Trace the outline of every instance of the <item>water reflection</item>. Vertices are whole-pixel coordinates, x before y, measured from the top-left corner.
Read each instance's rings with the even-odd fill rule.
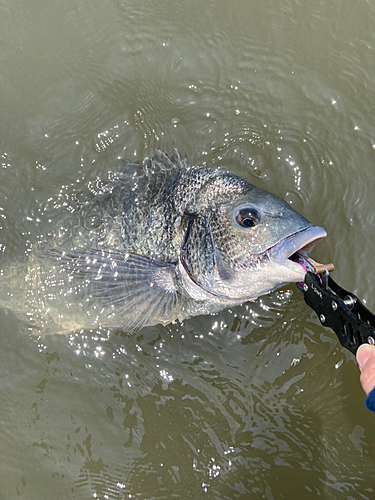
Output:
[[[340,416],[342,409],[342,382],[332,376],[332,367],[328,367],[315,339],[306,333],[305,322],[315,322],[298,297],[291,297],[288,291],[289,298],[283,306],[284,294],[267,297],[259,309],[268,311],[256,326],[246,320],[247,327],[239,327],[239,310],[227,313],[220,327],[217,317],[192,320],[181,326],[170,326],[167,332],[161,328],[151,328],[133,338],[120,333],[109,339],[98,335],[95,340],[80,333],[71,338],[72,347],[84,343],[86,351],[66,350],[60,360],[55,353],[46,353],[49,385],[55,378],[71,385],[69,409],[59,406],[64,416],[66,435],[61,435],[66,463],[79,465],[80,473],[75,482],[77,488],[101,498],[124,498],[129,495],[144,497],[153,494],[158,498],[166,491],[198,497],[204,492],[215,498],[235,498],[275,491],[280,483],[291,494],[297,487],[323,495],[330,491],[350,492],[354,483],[361,483],[366,472],[354,465],[363,453],[363,430],[357,425],[350,429],[351,439],[347,440],[344,421]],[[81,370],[88,371],[91,396],[82,384]],[[46,458],[53,454],[43,439],[38,445]],[[265,324],[275,322],[268,338],[264,338]],[[44,379],[37,386],[38,394],[48,388]],[[304,331],[302,338],[290,337],[292,331]],[[344,427],[342,435],[336,434],[339,421]],[[197,335],[195,321],[200,324],[201,334]],[[350,453],[342,454],[343,443]],[[287,311],[292,300],[293,314]],[[83,363],[73,362],[76,355]]]
[[[41,233],[40,220],[49,199],[67,201],[79,188],[116,170],[122,158],[140,159],[158,145],[169,152],[173,140],[192,163],[224,167],[287,199],[295,209],[326,228],[330,237],[316,251],[322,260],[336,263],[335,280],[364,299],[371,310],[375,310],[372,266],[374,208],[372,187],[374,183],[374,6],[372,2],[236,2],[167,2],[155,5],[142,1],[78,1],[55,4],[15,2],[2,3],[1,98],[0,240],[1,262],[25,255],[34,237]],[[0,457],[0,497],[110,499],[215,498],[373,498],[375,452],[372,414],[365,410],[354,359],[342,351],[333,335],[323,329],[293,287],[218,315],[199,317],[166,328],[152,327],[134,336],[104,329],[71,332],[70,336],[31,336],[11,313],[0,310],[0,416],[2,443]]]
[[[372,466],[374,449],[366,440],[364,428],[356,422],[350,424],[346,417],[348,395],[339,372],[351,367],[331,337],[315,338],[316,320],[304,306],[299,293],[287,289],[221,315],[194,318],[181,325],[149,328],[135,336],[128,336],[120,331],[74,332],[68,344],[65,337],[26,338],[18,335],[18,352],[24,352],[21,365],[18,361],[19,393],[28,403],[29,411],[6,428],[17,432],[28,452],[54,481],[56,492],[69,491],[73,482],[75,494],[100,498],[163,498],[166,491],[198,498],[205,492],[209,498],[239,498],[244,495],[273,495],[282,483],[283,492],[305,491],[330,497],[340,492],[360,491]],[[341,364],[336,370],[322,350],[321,341]],[[28,475],[24,488],[31,489]],[[368,465],[362,459],[370,454]],[[19,427],[23,419],[26,427]]]

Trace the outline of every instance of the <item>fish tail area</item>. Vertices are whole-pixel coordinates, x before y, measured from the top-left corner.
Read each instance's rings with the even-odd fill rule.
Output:
[[[27,273],[27,266],[25,262],[17,261],[12,260],[10,263],[4,264],[0,271],[0,309],[8,309],[15,312],[25,300],[27,295],[25,283],[25,276]]]

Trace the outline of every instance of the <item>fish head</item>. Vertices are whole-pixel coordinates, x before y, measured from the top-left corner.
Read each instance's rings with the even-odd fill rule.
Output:
[[[189,219],[181,254],[181,261],[186,283],[190,280],[189,293],[196,299],[209,299],[233,304],[251,300],[276,289],[287,283],[303,281],[306,271],[299,263],[292,261],[291,257],[297,253],[306,256],[326,234],[324,229],[314,225],[290,207],[288,203],[277,196],[258,188],[229,172],[222,172],[207,183],[196,198],[194,211],[187,214]]]

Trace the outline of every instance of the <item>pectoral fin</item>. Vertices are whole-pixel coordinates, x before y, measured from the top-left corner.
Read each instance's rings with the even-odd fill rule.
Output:
[[[165,324],[174,320],[178,316],[179,304],[177,288],[175,280],[175,265],[148,258],[144,256],[133,254],[121,254],[91,249],[79,251],[71,251],[56,248],[48,251],[47,256],[65,269],[69,273],[71,280],[82,284],[85,289],[85,293],[105,310],[107,316],[111,317],[110,326],[118,326],[129,332],[134,332],[145,326],[161,323]]]

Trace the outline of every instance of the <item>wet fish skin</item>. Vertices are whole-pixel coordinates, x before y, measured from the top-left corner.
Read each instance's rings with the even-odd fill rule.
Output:
[[[15,283],[19,300],[13,308],[18,314],[25,308],[31,324],[68,330],[79,328],[94,328],[99,325],[120,327],[129,332],[157,323],[166,324],[174,320],[221,310],[226,307],[254,299],[286,283],[303,279],[304,269],[286,257],[307,245],[313,246],[326,232],[321,228],[315,227],[277,196],[262,190],[233,174],[219,169],[189,165],[176,149],[170,158],[159,150],[143,163],[125,162],[121,172],[108,183],[97,183],[83,199],[60,210],[56,216],[50,217],[47,231],[34,247],[26,264],[23,284]],[[0,302],[4,303],[1,291]]]

